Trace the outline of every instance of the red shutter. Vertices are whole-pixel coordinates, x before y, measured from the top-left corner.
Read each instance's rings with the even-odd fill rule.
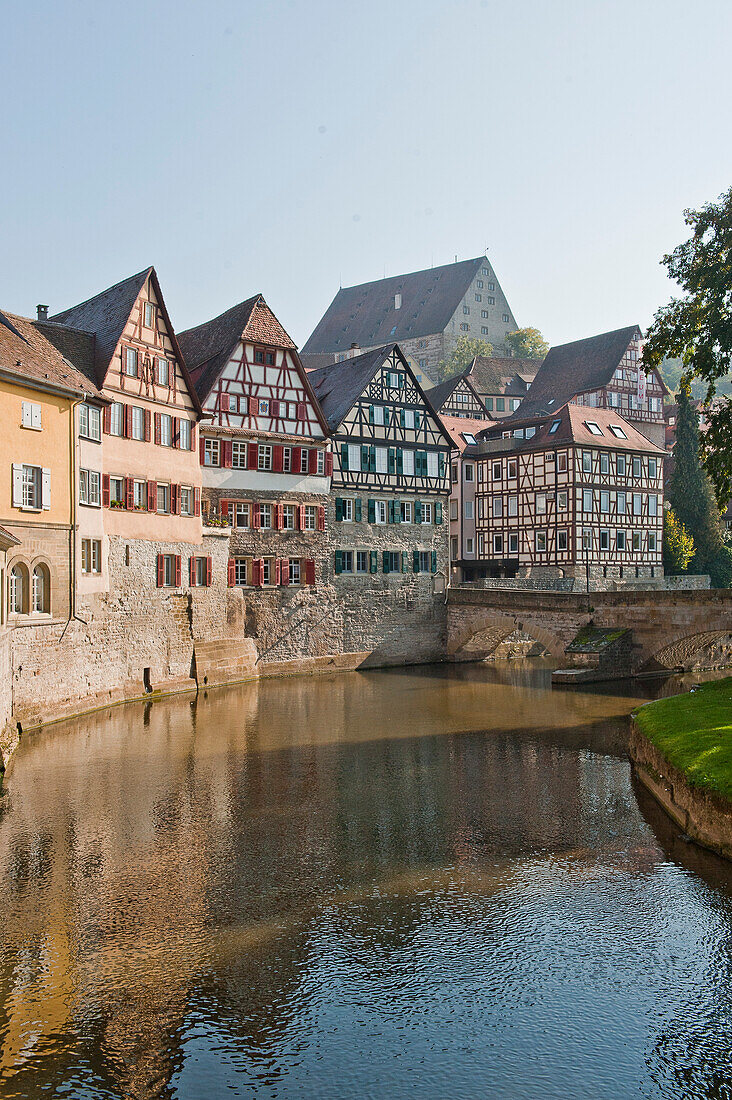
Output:
[[[157,482],[153,481],[148,481],[147,486],[147,506],[149,512],[157,512]]]
[[[250,417],[257,416],[257,399],[250,396],[248,399],[248,412]]]
[[[206,586],[210,586],[212,582],[212,559],[210,556],[206,556]]]
[[[226,499],[222,499],[220,502],[220,512],[222,517],[229,517],[229,506],[230,502]]]
[[[273,419],[279,417],[280,409],[280,400],[271,400],[270,405],[270,414]]]
[[[172,442],[173,448],[179,449],[180,439],[180,421],[178,417],[173,417],[172,424]]]
[[[297,420],[302,421],[306,420],[306,407],[305,403],[297,403]]]
[[[222,443],[222,463],[223,467],[230,468],[232,465],[232,440],[224,440]]]
[[[219,398],[219,403],[220,411],[224,412],[228,412],[230,408],[229,393],[220,393]]]
[[[333,472],[333,454],[331,451],[327,451],[325,455],[325,469],[324,467],[325,476],[332,476]]]
[[[123,434],[125,438],[130,438],[132,433],[132,407],[128,405],[123,405]]]
[[[154,418],[154,441],[156,445],[161,445],[161,414],[155,411]]]
[[[325,509],[323,505],[318,506],[317,525],[319,531],[323,531],[325,528]]]
[[[110,476],[107,474],[103,474],[102,479],[102,503],[103,507],[110,507]]]
[[[125,494],[126,506],[128,510],[132,510],[134,507],[134,480],[129,477],[125,479]]]
[[[144,424],[143,428],[144,438],[146,442],[150,442],[151,438],[151,412],[147,409],[143,409],[143,420]]]
[[[258,559],[254,559],[252,562],[252,584],[255,586],[262,587],[262,560]]]
[[[200,516],[201,510],[201,490],[197,486],[194,490],[194,516]]]
[[[298,509],[298,515],[299,529],[304,531],[305,527],[305,505],[301,504]]]
[[[281,560],[280,577],[280,583],[284,586],[288,586],[290,582],[289,573],[289,558],[285,558]]]
[[[181,488],[179,484],[171,484],[171,510],[172,514],[179,515],[181,514]]]
[[[235,561],[232,557],[228,561],[227,575],[228,585],[230,587],[235,585]]]
[[[190,439],[190,450],[195,452],[196,429],[196,425],[191,422]]]
[[[102,416],[103,432],[106,434],[110,434],[111,422],[111,406],[108,405],[104,407]]]
[[[291,466],[291,473],[301,473],[301,448],[296,447],[292,449]]]
[[[283,468],[283,446],[279,445],[273,445],[273,472],[282,472]]]
[[[157,587],[161,587],[164,586],[164,556],[161,554],[157,554]]]
[[[307,559],[305,562],[305,580],[306,584],[311,585],[315,584],[315,563],[314,559]]]
[[[258,463],[258,451],[257,444],[250,442],[247,447],[248,468],[251,470],[256,470]]]
[[[311,475],[317,472],[318,453],[317,449],[310,449],[308,456],[308,471]]]
[[[176,554],[175,559],[175,586],[178,587],[181,585],[181,556]]]
[[[281,566],[280,559],[274,559],[274,584],[280,586]]]
[[[205,441],[203,436],[200,436],[199,441],[199,453],[200,465],[204,466],[205,460]]]
[[[192,555],[189,559],[189,582],[191,587],[196,586],[196,559]]]
[[[261,518],[260,507],[258,503],[253,503],[251,506],[251,522],[252,528],[261,528]]]
[[[275,529],[282,530],[284,526],[284,506],[282,502],[276,504],[275,513]]]

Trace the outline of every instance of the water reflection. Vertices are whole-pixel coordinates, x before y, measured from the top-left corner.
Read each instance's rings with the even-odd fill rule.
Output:
[[[732,881],[728,865],[688,848],[632,785],[623,749],[636,686],[552,692],[547,665],[513,662],[500,666],[406,670],[254,683],[203,698],[112,710],[26,739],[11,769],[0,827],[2,951],[0,1037],[0,1093],[4,1096],[150,1097],[271,1096],[412,1096],[416,1084],[426,1097],[724,1096],[730,1074],[729,945]]]

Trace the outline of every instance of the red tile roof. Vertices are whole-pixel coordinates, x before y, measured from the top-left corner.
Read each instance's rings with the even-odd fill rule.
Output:
[[[86,394],[97,397],[101,396],[98,386],[67,359],[46,337],[34,320],[13,314],[0,312],[0,370],[17,377],[19,381],[32,387],[34,383],[64,391],[70,395],[79,396]]]

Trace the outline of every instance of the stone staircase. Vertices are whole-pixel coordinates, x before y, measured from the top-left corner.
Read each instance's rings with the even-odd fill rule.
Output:
[[[194,676],[199,688],[248,679],[258,675],[256,664],[258,655],[256,645],[252,638],[244,639],[218,639],[210,641],[196,641],[194,647]]]

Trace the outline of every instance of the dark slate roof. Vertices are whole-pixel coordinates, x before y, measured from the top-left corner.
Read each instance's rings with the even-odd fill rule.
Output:
[[[507,387],[511,387],[513,392],[523,394],[526,388],[517,379],[529,380],[533,379],[541,366],[542,360],[508,357],[492,357],[479,355],[474,358],[467,372],[476,390],[481,394],[494,395],[508,392]]]
[[[608,384],[625,353],[635,333],[641,332],[636,324],[596,336],[551,348],[514,417],[520,419],[549,412],[562,406],[579,394],[599,389]]]
[[[464,381],[476,400],[489,416],[480,396],[467,373],[467,372],[454,376],[426,391],[427,399],[435,412],[439,414],[460,383]]]
[[[45,321],[35,321],[34,325],[61,353],[68,360],[97,388],[96,355],[96,339],[94,334],[67,327],[63,325]]]
[[[96,376],[99,383],[103,384],[106,373],[134,305],[145,282],[154,269],[150,267],[122,281],[79,304],[54,315],[49,320],[71,328],[95,334],[96,340]]]
[[[78,396],[85,394],[102,397],[96,383],[64,356],[57,346],[47,339],[39,324],[27,318],[12,314],[0,312],[0,369],[32,387],[34,382],[61,390],[71,395]]]
[[[348,350],[354,342],[365,348],[383,344],[443,332],[486,257],[481,257],[340,289],[303,348],[305,354]],[[402,297],[401,309],[395,310],[394,299],[398,292]]]
[[[321,367],[331,365],[337,361],[337,353],[330,352],[324,353],[313,353],[311,354],[301,353],[300,358],[305,370],[309,372],[320,368]]]

